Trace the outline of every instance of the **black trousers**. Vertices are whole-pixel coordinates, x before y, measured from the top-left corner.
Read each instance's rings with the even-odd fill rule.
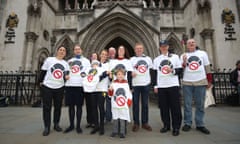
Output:
[[[41,93],[43,101],[43,116],[44,126],[48,128],[50,128],[51,122],[51,114],[52,102],[54,106],[54,115],[53,120],[54,124],[58,124],[60,120],[61,112],[62,102],[63,100],[64,88],[52,89],[45,86],[42,86],[41,89]]]
[[[164,127],[166,127],[170,128],[170,124],[172,120],[172,128],[175,129],[180,129],[182,118],[180,102],[180,96],[179,87],[170,87],[168,88],[158,88],[158,99],[160,111],[161,118],[164,125]],[[170,114],[171,116],[171,121],[170,118]]]
[[[92,101],[91,103],[92,99],[92,93],[88,93],[84,92],[84,96],[86,105],[86,115],[87,123],[90,124],[94,124],[93,118],[92,114],[93,116],[92,109]]]
[[[92,94],[92,109],[93,119],[95,127],[99,127],[99,122],[100,124],[100,128],[103,128],[104,126],[104,121],[105,111],[104,106],[105,100],[105,96],[107,96],[107,93],[105,92],[95,92],[93,93]],[[100,122],[99,119],[99,114],[100,116]]]

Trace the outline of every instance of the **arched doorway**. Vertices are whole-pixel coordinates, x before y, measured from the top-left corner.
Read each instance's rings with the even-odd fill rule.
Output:
[[[132,46],[124,39],[120,37],[118,37],[114,38],[111,42],[110,40],[110,44],[109,42],[104,49],[110,49],[108,48],[112,47],[116,48],[116,51],[120,45],[123,45],[126,49],[126,54],[129,58],[130,57],[134,56],[134,51]]]
[[[158,54],[157,44],[159,40],[159,31],[150,26],[149,24],[144,21],[128,11],[126,8],[121,5],[115,5],[116,11],[112,10],[114,13],[108,12],[104,13],[104,14],[90,24],[84,29],[80,31],[77,35],[77,39],[81,42],[81,46],[83,49],[85,55],[88,56],[95,52],[98,53],[103,49],[107,49],[112,46],[117,47],[122,44],[126,47],[130,56],[134,56],[134,52],[133,48],[136,43],[142,43],[145,48],[145,54],[153,58],[157,56]],[[126,13],[121,12],[125,11]],[[115,12],[118,11],[120,12]]]

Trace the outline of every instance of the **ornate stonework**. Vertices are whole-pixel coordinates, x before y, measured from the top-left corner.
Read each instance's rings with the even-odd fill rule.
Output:
[[[199,34],[205,39],[212,39],[213,34],[214,30],[212,29],[205,29]]]
[[[35,42],[37,40],[38,36],[35,32],[25,32],[25,35],[27,42]]]
[[[37,16],[41,17],[41,12],[42,4],[42,0],[31,0],[31,2],[29,6],[28,5],[28,10],[27,11],[30,16]]]

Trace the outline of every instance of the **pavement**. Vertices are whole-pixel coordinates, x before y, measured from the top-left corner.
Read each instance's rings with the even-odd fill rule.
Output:
[[[83,130],[83,134],[77,134],[75,130],[69,133],[65,134],[61,132],[56,132],[51,128],[50,136],[42,136],[43,127],[42,116],[42,108],[34,108],[25,106],[19,107],[8,107],[0,108],[0,144],[114,144],[183,144],[240,144],[240,107],[221,106],[211,107],[207,108],[205,116],[206,127],[211,131],[211,135],[206,135],[196,130],[193,124],[191,131],[187,132],[180,131],[180,135],[175,137],[169,132],[163,134],[159,132],[162,125],[160,118],[160,112],[155,103],[150,103],[149,114],[149,123],[152,127],[153,131],[149,132],[141,128],[138,132],[131,132],[132,123],[128,124],[126,139],[114,138],[110,137],[112,127],[112,123],[107,123],[105,126],[105,133],[102,137],[97,134],[91,136],[90,133],[91,129],[85,128],[86,122],[86,117],[85,106],[83,109],[82,126]],[[66,107],[63,107],[60,125],[63,129],[67,128],[69,123],[68,120],[68,112]]]

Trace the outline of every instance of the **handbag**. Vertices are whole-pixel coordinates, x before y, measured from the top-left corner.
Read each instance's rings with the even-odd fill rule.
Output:
[[[215,102],[214,96],[213,98],[212,90],[213,86],[209,87],[211,88],[207,88],[206,92],[205,101],[204,107],[206,108],[212,105],[213,105],[217,104]]]

